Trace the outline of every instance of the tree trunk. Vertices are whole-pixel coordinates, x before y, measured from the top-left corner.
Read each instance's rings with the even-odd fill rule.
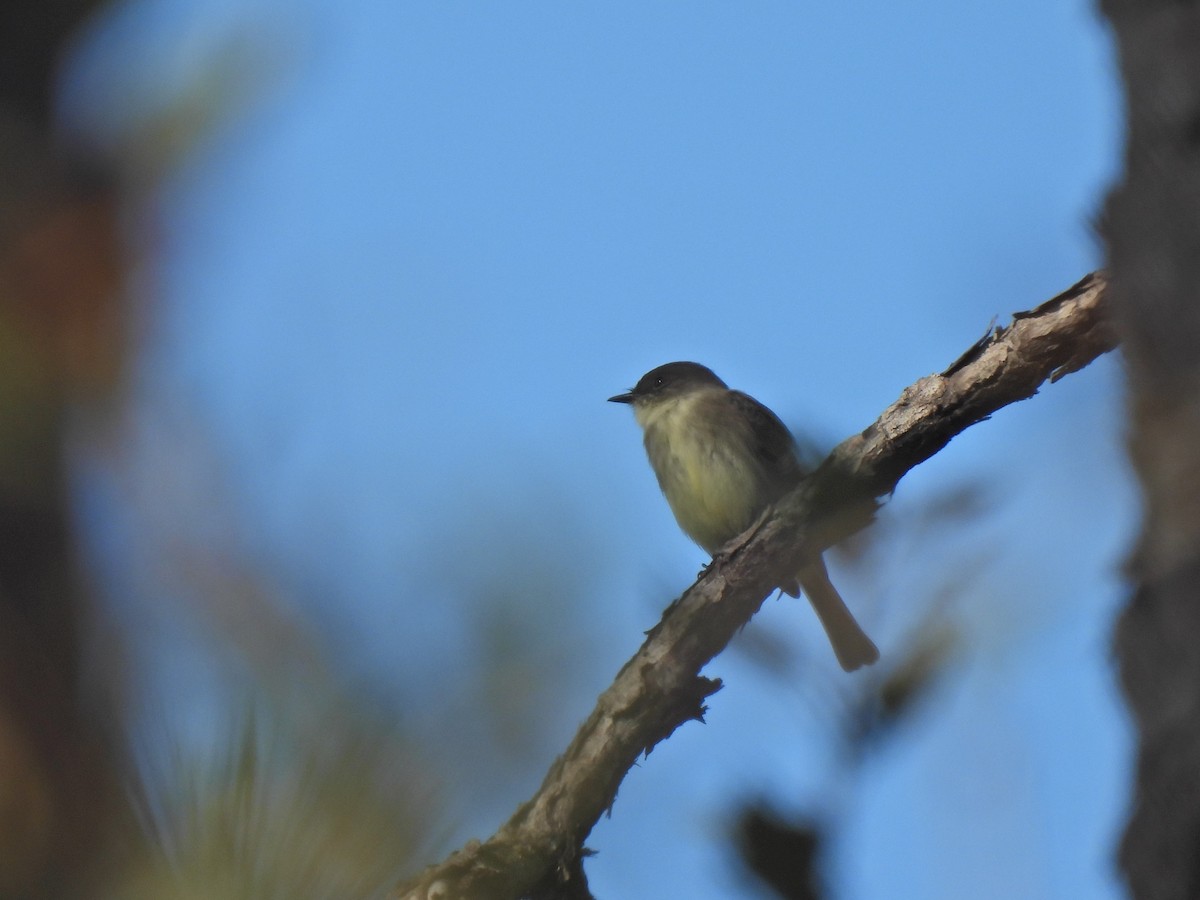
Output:
[[[1130,449],[1145,498],[1145,519],[1130,561],[1135,592],[1115,631],[1121,681],[1139,733],[1137,776],[1131,816],[1119,851],[1120,864],[1135,899],[1200,897],[1200,302],[1200,39],[1200,8],[1196,4],[1102,0],[1102,8],[1114,26],[1126,94],[1128,123],[1124,178],[1108,199],[1103,233],[1108,245],[1112,308],[1126,356],[1130,389]]]

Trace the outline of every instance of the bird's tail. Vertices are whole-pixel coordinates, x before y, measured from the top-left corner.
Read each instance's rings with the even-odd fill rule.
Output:
[[[798,575],[799,588],[809,600],[826,632],[828,638],[841,667],[848,672],[873,663],[879,659],[879,650],[859,625],[831,582],[823,560],[818,556],[815,561],[806,565]],[[783,587],[786,593],[796,597],[796,584]]]

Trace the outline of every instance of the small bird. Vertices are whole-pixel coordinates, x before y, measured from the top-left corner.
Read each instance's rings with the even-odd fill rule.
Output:
[[[732,390],[708,368],[693,362],[674,362],[657,367],[642,377],[633,389],[608,400],[631,405],[644,434],[644,444],[658,483],[683,532],[711,555],[755,523],[766,509],[795,487],[808,475],[799,459],[795,439],[773,411],[743,392]],[[852,671],[877,661],[880,652],[865,634],[830,581],[821,555],[816,555],[801,566],[794,583],[780,586],[784,592],[796,598],[803,589],[822,624],[842,669]]]

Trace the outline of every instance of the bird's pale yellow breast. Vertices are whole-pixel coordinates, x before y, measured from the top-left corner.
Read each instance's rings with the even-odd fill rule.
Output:
[[[741,446],[747,437],[736,418],[731,424],[726,416],[713,415],[713,408],[704,409],[705,404],[725,404],[727,392],[722,387],[688,392],[682,396],[634,410],[637,420],[644,430],[644,444],[660,486],[682,530],[711,554],[751,524],[762,505],[761,475],[754,463],[752,448]]]

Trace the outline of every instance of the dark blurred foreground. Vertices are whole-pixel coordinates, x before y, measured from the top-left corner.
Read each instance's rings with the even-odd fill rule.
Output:
[[[320,653],[229,560],[207,560],[207,586],[232,597],[273,642],[273,655],[241,655],[247,686],[231,709],[211,721],[212,747],[156,731],[123,640],[93,601],[96,586],[84,566],[69,481],[73,448],[115,434],[137,336],[151,309],[133,310],[128,277],[137,255],[124,241],[121,213],[131,190],[145,189],[138,173],[60,142],[52,122],[56,68],[71,39],[101,3],[59,2],[0,5],[0,544],[0,868],[0,895],[6,898],[379,896],[439,838],[439,826],[430,812],[435,784],[395,731],[361,702],[348,702],[321,667]],[[207,623],[216,633],[229,623]]]

